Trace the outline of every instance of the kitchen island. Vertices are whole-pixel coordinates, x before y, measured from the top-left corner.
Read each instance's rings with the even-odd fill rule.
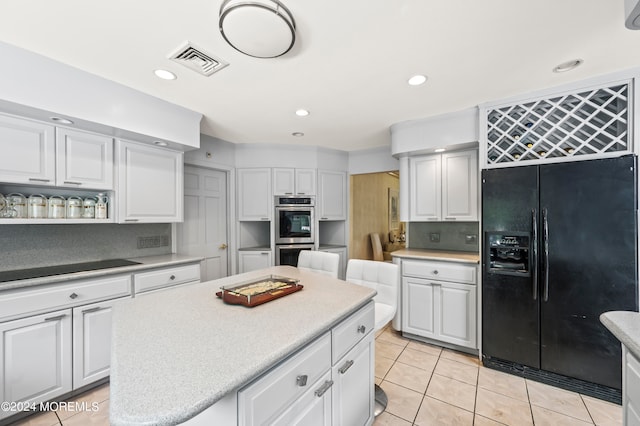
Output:
[[[252,382],[285,373],[285,367],[310,349],[329,352],[328,368],[317,375],[319,384],[325,387],[330,382],[340,384],[340,380],[332,374],[350,369],[358,373],[359,368],[351,367],[355,358],[349,355],[346,366],[342,364],[346,351],[339,351],[346,341],[361,339],[350,352],[366,342],[366,365],[360,378],[365,391],[373,386],[373,311],[370,301],[375,294],[374,290],[289,266],[277,266],[155,294],[118,304],[114,309],[112,329],[110,420],[112,425],[170,425],[206,417],[209,422],[218,417],[226,422],[243,415],[240,406],[236,411],[236,399],[242,406],[243,392],[250,395]],[[214,293],[220,288],[271,274],[299,279],[303,290],[252,308],[225,304]],[[311,374],[306,387],[306,375],[297,384],[301,390],[318,388]],[[337,388],[330,392],[335,417]],[[286,387],[272,393],[276,396],[287,392]],[[237,423],[244,423],[244,418],[236,418]],[[366,400],[372,403],[373,394]],[[329,375],[334,381],[324,379]]]

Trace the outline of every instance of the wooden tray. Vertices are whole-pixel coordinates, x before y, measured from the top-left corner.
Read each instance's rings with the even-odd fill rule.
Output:
[[[221,291],[216,292],[216,296],[220,298],[227,304],[237,304],[249,307],[253,307],[287,295],[302,290],[303,286],[299,284],[299,280],[281,276],[274,275],[270,275],[228,287],[221,287]]]

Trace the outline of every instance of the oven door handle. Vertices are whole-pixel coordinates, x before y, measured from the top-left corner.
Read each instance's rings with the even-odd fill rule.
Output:
[[[533,208],[532,213],[532,257],[530,267],[532,271],[533,300],[537,300],[539,289],[538,276],[537,269],[538,239],[537,210]]]

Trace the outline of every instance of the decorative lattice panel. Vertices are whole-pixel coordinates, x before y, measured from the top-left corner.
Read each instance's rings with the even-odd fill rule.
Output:
[[[487,164],[494,164],[579,156],[630,151],[629,136],[629,83],[615,86],[590,90],[493,109],[487,111]]]

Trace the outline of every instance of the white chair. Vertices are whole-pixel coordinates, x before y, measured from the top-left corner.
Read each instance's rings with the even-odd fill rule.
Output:
[[[375,322],[374,331],[378,331],[391,321],[395,315],[397,310],[397,303],[399,280],[399,270],[396,264],[384,262],[366,260],[352,259],[348,262],[346,274],[346,281],[369,287],[376,290],[378,294],[374,297],[375,307]],[[384,391],[377,385],[375,385],[375,403],[374,415],[377,416],[385,410],[388,400]]]
[[[338,277],[339,264],[340,258],[339,254],[333,253],[310,250],[301,250],[299,254],[297,267],[300,269],[324,274],[336,278]]]

